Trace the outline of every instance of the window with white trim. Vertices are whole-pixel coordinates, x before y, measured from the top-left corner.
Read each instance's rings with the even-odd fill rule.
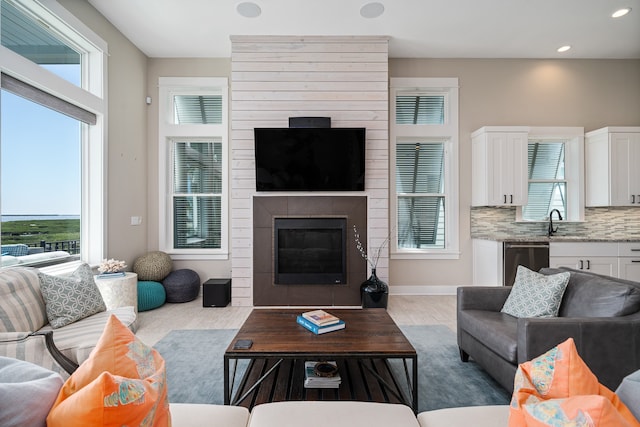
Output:
[[[394,191],[391,201],[391,216],[393,224],[392,258],[455,258],[459,257],[458,219],[458,80],[454,78],[393,78],[391,82],[390,130],[391,140],[391,187]]]
[[[517,219],[521,221],[548,221],[550,211],[557,208],[564,220],[577,221],[582,220],[584,215],[584,202],[582,198],[581,181],[583,157],[583,128],[541,128],[533,127],[529,129],[528,150],[528,204],[517,209]]]
[[[79,260],[97,265],[104,256],[104,148],[106,103],[103,96],[106,78],[107,44],[59,4],[51,0],[2,0],[0,12],[0,86],[3,92],[0,99],[1,127],[0,149],[2,161],[2,196],[0,210],[3,216],[3,266],[20,264],[36,266],[59,264],[46,270],[63,269]],[[14,223],[9,226],[6,215],[13,215]],[[23,244],[29,247],[27,254],[20,250]],[[9,245],[15,256],[5,252]],[[21,123],[26,117],[31,124]]]
[[[160,248],[175,258],[227,259],[228,255],[228,190],[228,161],[227,78],[160,78],[160,222]]]

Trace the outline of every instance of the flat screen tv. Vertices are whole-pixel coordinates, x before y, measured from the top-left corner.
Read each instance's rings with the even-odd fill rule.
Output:
[[[365,128],[254,128],[255,145],[256,191],[364,191],[365,167]]]

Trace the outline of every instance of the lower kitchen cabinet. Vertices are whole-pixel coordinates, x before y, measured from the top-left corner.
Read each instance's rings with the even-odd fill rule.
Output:
[[[626,242],[619,244],[619,256],[618,260],[619,272],[619,277],[628,280],[636,281],[640,282],[640,242]]]

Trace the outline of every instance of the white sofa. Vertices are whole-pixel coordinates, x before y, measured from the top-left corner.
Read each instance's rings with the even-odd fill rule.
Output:
[[[378,427],[465,427],[469,426],[480,427],[507,426],[509,406],[483,406],[446,409],[422,412],[416,416],[407,405],[349,401],[324,401],[296,402],[277,402],[258,405],[250,412],[244,407],[198,404],[171,404],[172,427],[201,427],[205,426],[244,427]]]

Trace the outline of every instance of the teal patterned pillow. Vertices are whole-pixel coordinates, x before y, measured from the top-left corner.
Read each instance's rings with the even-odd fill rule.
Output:
[[[563,295],[568,284],[570,273],[566,272],[553,275],[545,275],[530,270],[523,266],[518,265],[515,281],[512,289],[500,312],[509,314],[515,317],[525,318],[530,317],[557,317]]]
[[[59,328],[89,316],[107,310],[99,289],[95,283],[92,270],[88,264],[81,264],[70,276],[54,276],[38,273],[41,289],[45,303],[47,317],[52,328]]]

